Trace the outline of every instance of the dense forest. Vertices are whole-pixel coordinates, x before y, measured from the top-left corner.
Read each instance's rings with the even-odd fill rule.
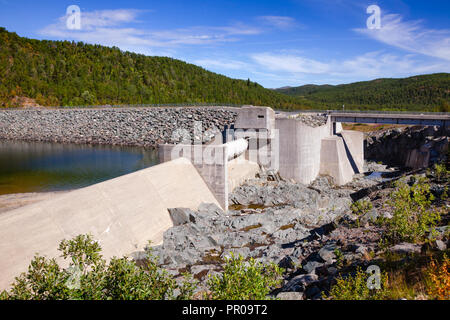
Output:
[[[450,93],[450,73],[440,73],[436,74],[417,76],[401,79],[379,79],[375,80],[334,86],[330,85],[307,85],[296,87],[291,87],[276,89],[277,92],[283,93],[301,99],[303,104],[317,108],[322,108],[325,106],[330,109],[340,109],[344,104],[346,109],[371,109],[431,111],[449,111]]]
[[[154,57],[122,51],[118,48],[87,44],[80,42],[27,39],[0,27],[0,107],[11,107],[23,105],[20,101],[29,100],[42,106],[63,106],[137,104],[188,104],[203,103],[264,105],[279,109],[340,109],[344,103],[347,109],[410,110],[433,111],[448,111],[450,95],[450,74],[437,74],[411,77],[406,79],[383,79],[336,86],[328,85],[311,85],[271,90],[249,80],[232,79],[206,70],[200,67],[167,57]]]
[[[0,106],[13,106],[18,97],[32,98],[41,106],[69,106],[115,104],[154,104],[177,103],[219,103],[265,105],[281,108],[301,108],[297,98],[287,96],[262,87],[258,84],[249,80],[236,80],[206,70],[200,67],[167,57],[153,57],[122,51],[119,48],[85,44],[81,42],[35,40],[21,37],[0,27]]]

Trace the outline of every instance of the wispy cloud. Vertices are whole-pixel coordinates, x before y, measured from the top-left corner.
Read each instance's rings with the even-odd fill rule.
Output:
[[[338,60],[321,61],[304,57],[300,55],[296,55],[283,53],[260,53],[252,55],[251,57],[255,63],[277,75],[278,77],[283,76],[292,80],[298,78],[300,82],[305,76],[319,75],[344,81],[351,78],[355,79],[371,79],[379,77],[395,77],[406,76],[412,74],[418,74],[450,71],[450,66],[444,62],[424,62],[419,59],[413,54],[402,56],[395,55],[381,51],[365,53],[348,59]]]
[[[238,41],[241,36],[257,35],[263,32],[261,28],[240,23],[224,26],[194,26],[186,28],[182,28],[166,30],[149,30],[144,28],[140,28],[139,23],[138,16],[146,11],[131,9],[119,9],[115,10],[103,10],[81,13],[81,30],[67,30],[66,23],[68,16],[59,17],[56,23],[48,25],[40,31],[40,35],[64,39],[71,39],[91,43],[96,43],[105,45],[132,48],[137,46],[158,47],[170,48],[181,45],[205,45]]]
[[[445,29],[441,30],[429,29],[423,27],[423,21],[418,20],[412,21],[404,21],[400,15],[394,14],[386,14],[382,16],[382,24],[381,29],[354,29],[358,32],[383,43],[403,49],[408,51],[442,59],[450,60],[450,30]]]
[[[293,73],[302,73],[317,74],[321,74],[329,72],[329,65],[318,61],[298,56],[286,54],[259,53],[252,55],[252,59],[257,63],[263,66],[272,71],[279,71]]]
[[[261,16],[256,19],[260,21],[264,24],[280,29],[289,29],[298,26],[298,24],[294,18],[286,16]]]
[[[197,60],[194,60],[193,63],[201,66],[207,69],[221,69],[236,70],[240,70],[249,68],[249,64],[242,61],[224,59],[226,60],[212,59],[201,59]]]

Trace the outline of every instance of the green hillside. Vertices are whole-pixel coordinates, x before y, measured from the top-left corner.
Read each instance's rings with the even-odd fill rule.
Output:
[[[110,104],[153,104],[176,103],[220,103],[265,105],[280,108],[303,108],[297,98],[291,97],[266,89],[254,82],[233,79],[207,71],[200,67],[178,60],[165,57],[153,57],[122,51],[116,48],[65,41],[43,41],[23,38],[0,27],[0,106],[13,106],[18,97],[34,98],[38,104],[45,106],[66,106]]]
[[[275,91],[289,95],[301,99],[301,103],[316,108],[341,109],[343,104],[348,108],[365,109],[377,109],[435,111],[449,111],[450,93],[450,73],[434,74],[417,76],[401,79],[379,79],[375,80],[334,86],[330,85],[307,85],[303,86],[277,89]]]
[[[67,106],[117,104],[222,103],[264,105],[282,109],[340,109],[344,103],[347,109],[406,110],[440,111],[448,110],[450,94],[450,74],[437,74],[411,77],[406,79],[381,79],[336,86],[326,85],[310,85],[273,90],[267,89],[254,82],[229,78],[206,70],[200,67],[167,57],[153,57],[122,51],[118,48],[65,41],[53,41],[28,39],[0,28],[0,107],[16,106],[32,99],[41,106]]]

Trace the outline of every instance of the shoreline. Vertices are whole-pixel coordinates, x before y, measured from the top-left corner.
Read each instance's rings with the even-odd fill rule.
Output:
[[[50,199],[54,197],[72,191],[68,190],[66,191],[58,191],[40,192],[20,193],[16,193],[6,194],[0,195],[0,215],[18,208],[38,202]]]

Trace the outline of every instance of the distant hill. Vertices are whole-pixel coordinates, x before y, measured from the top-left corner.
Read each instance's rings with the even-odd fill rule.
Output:
[[[341,109],[343,104],[348,108],[364,109],[409,110],[432,111],[449,111],[450,93],[450,73],[437,73],[439,74],[422,75],[399,79],[378,79],[370,81],[352,83],[334,86],[332,85],[307,85],[296,87],[283,88],[275,89],[275,91],[301,99],[301,103],[309,106],[315,108]]]
[[[111,104],[159,104],[182,103],[219,103],[265,105],[277,108],[303,108],[299,99],[285,95],[263,87],[255,82],[233,79],[208,71],[200,67],[167,57],[153,57],[122,51],[116,48],[65,41],[52,41],[27,39],[0,27],[0,106],[15,106],[25,102],[29,105],[56,106],[64,105],[69,106]]]
[[[0,106],[68,106],[122,104],[217,103],[265,105],[278,109],[294,110],[303,109],[340,109],[344,103],[348,109],[390,109],[438,111],[448,109],[450,93],[450,74],[437,74],[413,77],[405,79],[381,79],[338,86],[324,85],[309,85],[298,87],[288,87],[271,90],[249,80],[234,79],[208,71],[198,66],[167,57],[155,57],[121,51],[119,48],[85,44],[81,42],[38,40],[21,37],[0,27]]]

